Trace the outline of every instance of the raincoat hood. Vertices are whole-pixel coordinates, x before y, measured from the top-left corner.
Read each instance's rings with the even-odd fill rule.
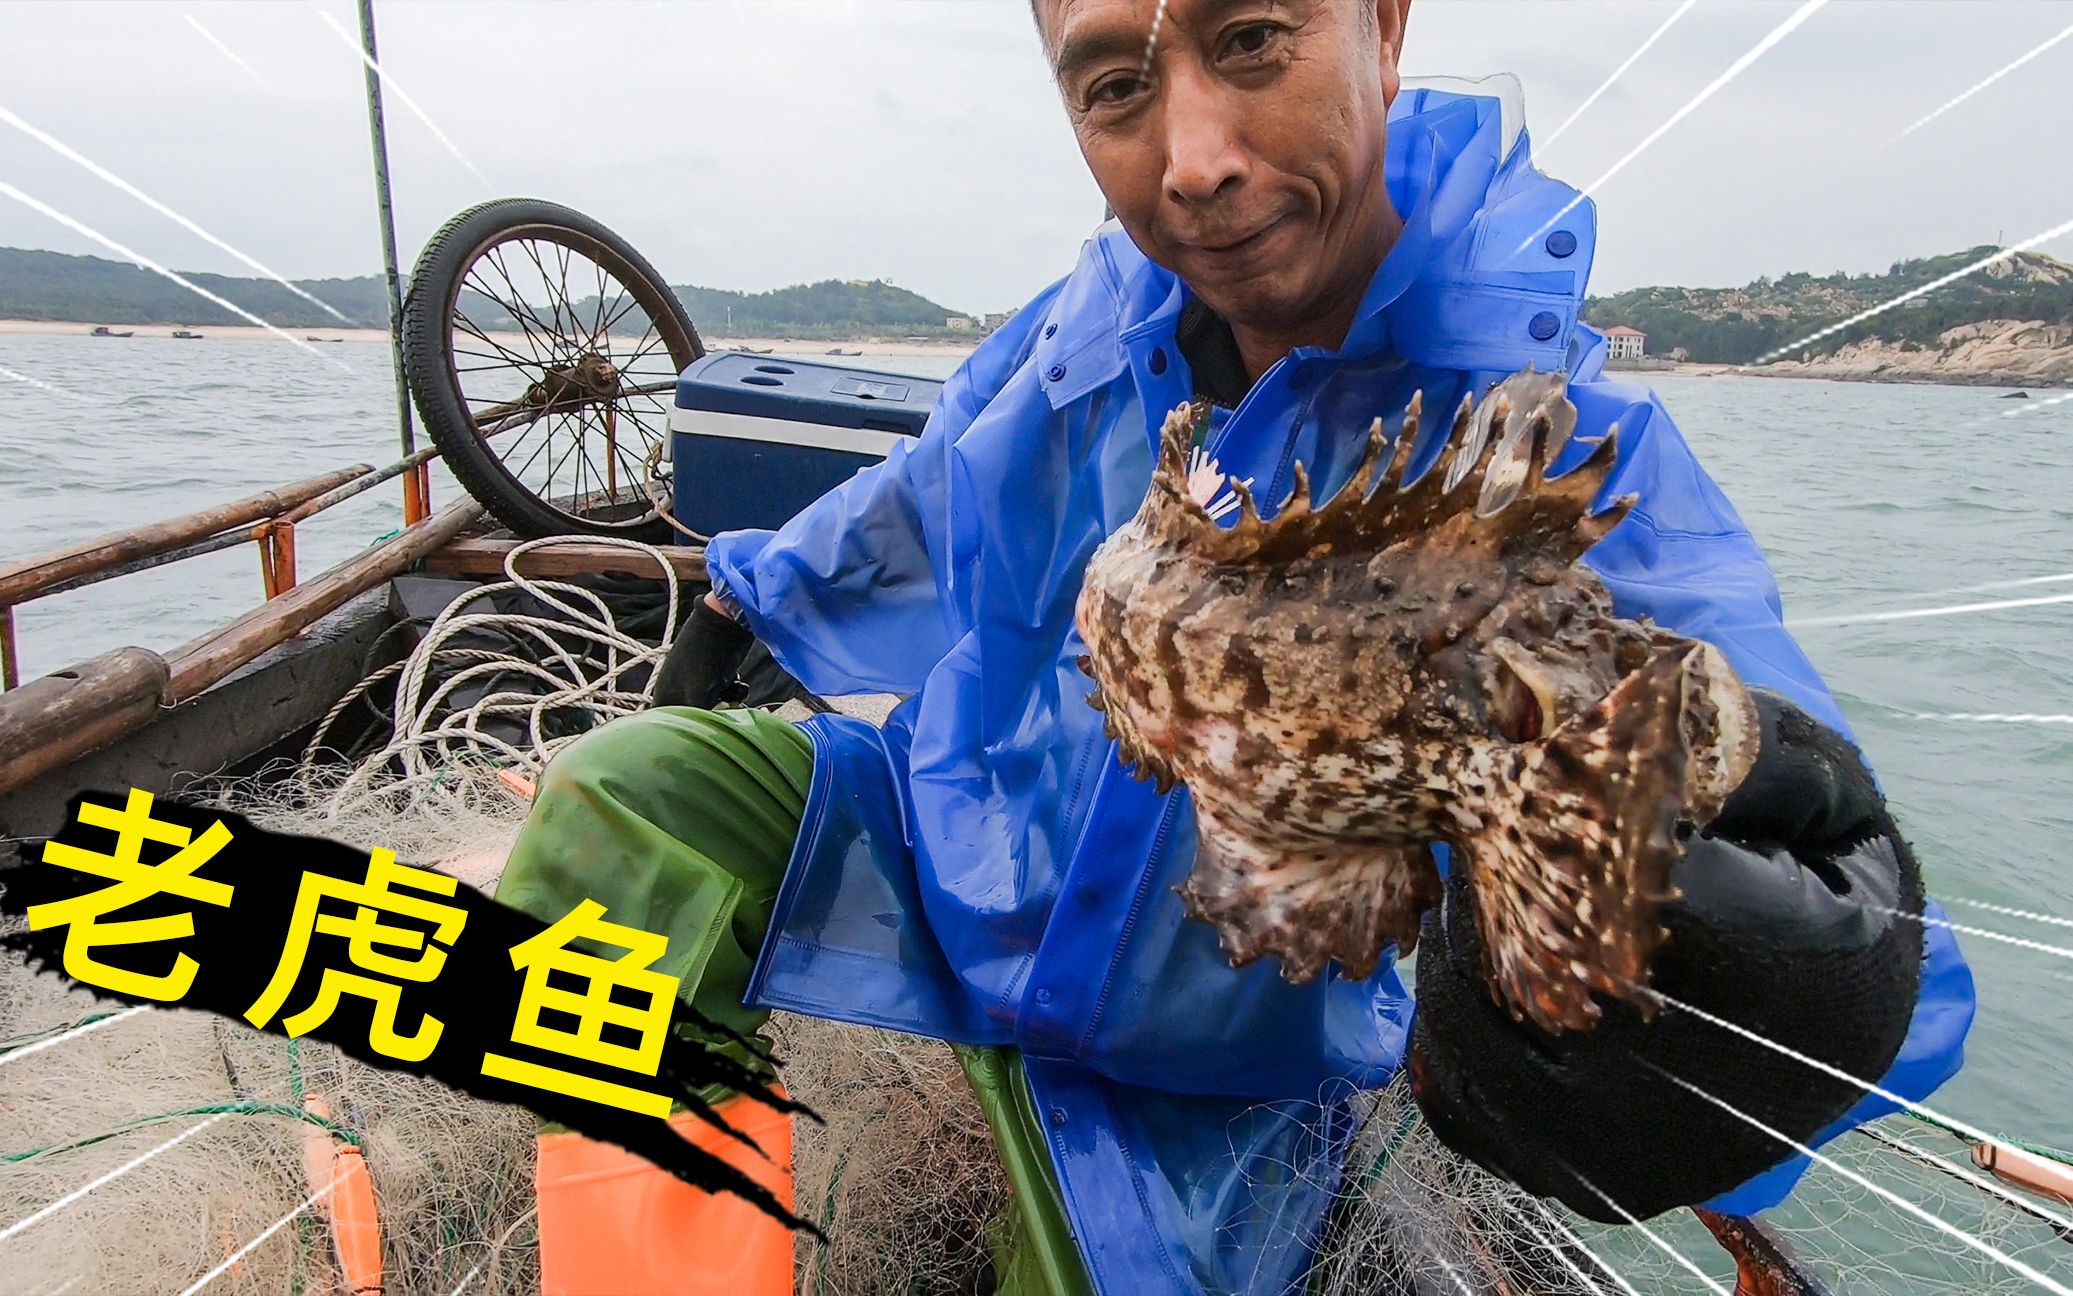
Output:
[[[1142,500],[1159,421],[1193,391],[1175,332],[1188,289],[1112,227],[1088,241],[1078,266],[984,343],[946,386],[926,431],[774,532],[726,533],[709,545],[708,568],[785,668],[819,694],[890,692],[906,697],[883,728],[828,715],[808,723],[817,758],[805,819],[750,989],[750,1003],[1021,1052],[1075,1235],[1097,1284],[1113,1292],[1283,1291],[1301,1283],[1353,1129],[1350,1093],[1391,1080],[1405,1051],[1413,1002],[1387,958],[1370,978],[1286,985],[1272,961],[1231,969],[1208,926],[1184,920],[1175,888],[1193,864],[1195,821],[1185,789],[1162,796],[1121,769],[1087,696],[1073,609],[1087,558]],[[1414,391],[1439,410],[1525,366],[1568,373],[1579,420],[1573,450],[1617,422],[1621,457],[1606,491],[1639,495],[1639,505],[1590,555],[1621,613],[1715,643],[1749,683],[1779,689],[1824,722],[1848,732],[1830,694],[1781,625],[1776,590],[1758,547],[1650,392],[1603,379],[1604,339],[1578,319],[1596,235],[1591,204],[1532,169],[1510,79],[1464,92],[1406,87],[1391,110],[1387,180],[1406,229],[1373,277],[1342,348],[1297,350],[1260,376],[1236,410],[1216,413],[1210,449],[1265,502],[1286,499],[1297,459],[1324,495],[1349,475],[1377,415],[1394,431]],[[1972,987],[1946,931],[1932,927],[1922,1010],[1886,1087],[1917,1099],[1955,1070]],[[1793,1161],[1720,1205],[1746,1212],[1782,1198],[1800,1169]]]

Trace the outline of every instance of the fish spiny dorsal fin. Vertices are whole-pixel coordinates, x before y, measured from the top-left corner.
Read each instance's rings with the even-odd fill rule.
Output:
[[[1350,514],[1359,511],[1369,495],[1378,471],[1381,467],[1387,442],[1383,421],[1378,417],[1371,422],[1363,452],[1354,472],[1339,488],[1327,505],[1327,511]]]
[[[1605,512],[1590,512],[1619,458],[1619,423],[1613,423],[1583,463],[1554,480],[1565,485],[1575,478],[1573,500],[1578,500],[1584,513],[1569,530],[1578,545],[1578,555],[1602,539],[1628,515],[1641,498],[1630,492],[1605,505]]]
[[[1522,515],[1518,533],[1523,542],[1544,547],[1547,552],[1564,560],[1575,560],[1611,531],[1626,515],[1637,498],[1628,494],[1610,502],[1603,512],[1592,512],[1617,458],[1617,426],[1595,443],[1583,463],[1562,475],[1541,480],[1528,498],[1515,505],[1513,511]]]
[[[1167,415],[1161,429],[1159,448],[1150,486],[1137,514],[1137,523],[1151,533],[1173,543],[1187,543],[1216,528],[1201,504],[1191,497],[1189,485],[1189,457],[1196,428],[1207,413],[1200,404],[1178,406]]]
[[[1456,409],[1452,424],[1442,440],[1439,452],[1419,476],[1402,488],[1406,494],[1416,495],[1422,503],[1445,492],[1451,455],[1458,454],[1458,448],[1469,438],[1478,408],[1472,393],[1465,393]]]
[[[1547,439],[1546,460],[1551,465],[1562,455],[1574,433],[1577,419],[1577,408],[1567,399],[1566,382],[1552,387],[1542,403],[1548,412],[1551,428]]]
[[[1531,417],[1524,486],[1527,491],[1536,491],[1545,479],[1546,470],[1557,448],[1556,409],[1569,404],[1559,393],[1551,392],[1534,410]]]
[[[1500,385],[1473,406],[1466,421],[1458,420],[1449,440],[1445,457],[1434,469],[1442,474],[1439,483],[1441,494],[1451,494],[1467,482],[1480,464],[1485,450],[1493,447],[1496,438],[1494,425],[1501,425],[1511,408],[1509,393]]]
[[[1187,461],[1198,419],[1198,407],[1192,404],[1178,406],[1168,413],[1162,426],[1159,457],[1154,474],[1179,493],[1185,494],[1185,482],[1187,475]]]
[[[1299,459],[1292,466],[1293,489],[1289,498],[1277,514],[1277,521],[1292,521],[1297,518],[1308,515],[1311,510],[1310,480],[1306,467]]]
[[[1529,414],[1509,380],[1486,398],[1473,421],[1474,434],[1469,442],[1457,447],[1444,488],[1449,495],[1458,491],[1469,500],[1479,499],[1490,470],[1500,453],[1515,451],[1522,436],[1527,435]]]
[[[1423,391],[1419,389],[1413,395],[1406,408],[1404,418],[1393,447],[1390,461],[1384,473],[1382,487],[1397,491],[1403,490],[1403,478],[1406,471],[1421,428]],[[1374,425],[1378,430],[1381,425],[1379,418]]]
[[[1228,480],[1230,489],[1239,502],[1240,512],[1239,520],[1232,529],[1234,533],[1250,540],[1256,540],[1264,525],[1254,495],[1245,481],[1233,478]]]
[[[1529,410],[1516,413],[1489,456],[1474,508],[1479,518],[1491,518],[1509,508],[1523,495],[1531,495],[1542,480],[1545,441],[1552,428],[1545,402]],[[1501,530],[1531,530],[1533,517],[1507,519]]]

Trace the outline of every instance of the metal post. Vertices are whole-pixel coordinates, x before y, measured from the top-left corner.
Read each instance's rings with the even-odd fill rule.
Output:
[[[19,686],[19,668],[13,606],[0,606],[0,690],[10,690]]]
[[[358,0],[362,45],[368,64],[364,70],[371,141],[389,301],[392,356],[402,448],[406,457],[415,451],[413,417],[406,383],[402,346],[402,300],[380,81],[372,0]],[[406,517],[406,524],[413,524],[422,518]]]

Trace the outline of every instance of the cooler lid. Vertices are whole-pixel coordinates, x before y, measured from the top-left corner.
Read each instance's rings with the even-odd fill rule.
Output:
[[[675,404],[678,409],[743,415],[838,427],[869,428],[919,435],[943,385],[939,380],[759,355],[731,352],[708,355],[682,370],[676,387]]]

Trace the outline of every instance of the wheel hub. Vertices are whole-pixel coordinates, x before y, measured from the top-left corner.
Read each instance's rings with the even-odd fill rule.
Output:
[[[565,411],[592,402],[608,405],[621,395],[620,372],[608,359],[593,352],[586,352],[567,365],[547,367],[542,378],[533,382],[518,404],[521,408],[541,408],[551,411]]]

